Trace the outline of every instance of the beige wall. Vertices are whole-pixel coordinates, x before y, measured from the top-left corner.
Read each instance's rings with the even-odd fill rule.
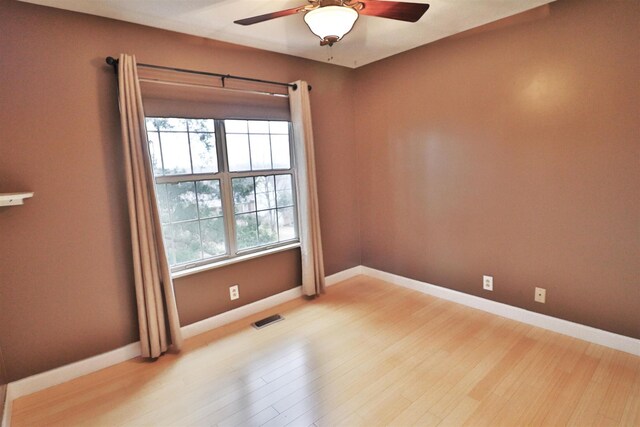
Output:
[[[0,0],[0,191],[33,190],[36,196],[20,207],[0,209],[0,344],[4,351],[8,380],[14,380],[122,346],[137,340],[137,333],[125,189],[120,145],[115,76],[103,58],[123,52],[136,54],[141,62],[220,72],[280,81],[308,80],[313,86],[312,99],[321,216],[327,275],[360,264],[358,210],[355,184],[351,175],[355,162],[351,103],[349,69],[110,20],[5,0]],[[176,290],[182,324],[190,323],[300,284],[299,249],[247,263],[176,280]],[[228,301],[228,285],[240,283],[241,298],[236,305]]]
[[[640,59],[640,1],[569,1],[561,0],[551,4],[549,15],[540,19],[447,40],[443,40],[356,70],[356,134],[360,164],[361,230],[363,264],[386,271],[637,338],[640,334]],[[533,302],[534,286],[547,288],[547,304]],[[481,289],[482,274],[494,275],[494,292],[486,292]]]

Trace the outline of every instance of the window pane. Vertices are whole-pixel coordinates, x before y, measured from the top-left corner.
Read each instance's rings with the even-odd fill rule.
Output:
[[[239,250],[245,249],[258,246],[257,222],[255,213],[249,213],[247,214],[240,214],[235,216],[236,224],[236,234],[237,246]]]
[[[257,210],[271,209],[276,207],[276,199],[274,181],[274,176],[259,176],[255,178],[256,204]]]
[[[273,134],[287,134],[288,136],[289,130],[289,123],[285,121],[271,121],[270,124],[270,133]]]
[[[227,146],[227,152],[230,171],[244,171],[251,170],[250,156],[249,152],[248,135],[233,134],[229,134],[226,136]]]
[[[185,132],[160,132],[160,138],[164,163],[164,175],[186,174],[191,173],[191,166],[189,149],[188,134]]]
[[[198,260],[202,258],[202,254],[199,227],[197,220],[196,222],[191,222],[171,225],[172,229],[176,263],[181,263]]]
[[[179,118],[160,118],[156,121],[159,130],[185,131],[187,131],[187,120]]]
[[[252,170],[263,170],[272,168],[271,161],[270,145],[269,140],[269,135],[254,135],[250,135],[251,161]]]
[[[278,224],[279,240],[281,241],[288,240],[296,238],[295,222],[294,207],[287,208],[277,209],[278,220]]]
[[[159,119],[151,118],[146,118],[145,121],[145,125],[147,132],[153,131],[158,129],[156,125],[156,120],[158,120]]]
[[[290,152],[289,139],[288,135],[271,135],[271,144],[273,163],[273,169],[290,169]]]
[[[210,119],[188,119],[187,121],[189,132],[215,132],[214,120]]]
[[[158,204],[159,214],[162,225],[170,222],[170,207],[168,202],[166,185],[162,184],[156,185],[156,193]]]
[[[252,120],[248,122],[249,129],[249,133],[259,133],[268,134],[269,132],[269,122],[265,121],[258,121]]]
[[[221,255],[226,253],[224,227],[224,223],[223,218],[214,218],[200,221],[202,235],[203,257],[207,258]]]
[[[292,175],[290,174],[281,174],[275,176],[276,189],[279,191],[287,190],[291,191],[292,189]]]
[[[145,123],[147,131],[159,130],[170,131],[187,131],[186,120],[184,119],[155,117],[157,118],[146,118]]]
[[[202,218],[219,217],[223,215],[220,188],[220,180],[207,180],[205,181],[197,181],[198,205],[199,217]]]
[[[292,175],[287,174],[285,175],[278,175],[275,177],[276,183],[276,190],[277,206],[279,207],[292,206],[293,204],[292,179]]]
[[[148,135],[149,148],[154,174],[154,176],[158,176],[163,174],[159,136],[157,132],[149,132]]]
[[[193,169],[193,173],[218,173],[218,168],[217,157],[214,133],[190,133],[191,151]]]
[[[278,242],[278,235],[276,215],[276,210],[269,210],[267,211],[262,211],[257,213],[258,221],[258,241],[261,246],[266,244]]]
[[[232,179],[234,207],[234,212],[239,213],[254,211],[256,207],[254,191],[254,182],[252,177],[248,177],[246,178],[236,178]]]
[[[226,133],[245,133],[245,135],[248,131],[247,125],[247,121],[245,120],[225,120],[225,129]]]
[[[194,182],[182,182],[175,184],[166,184],[167,188],[168,203],[171,207],[171,219],[173,222],[187,220],[197,219],[198,217],[196,201],[195,184]]]

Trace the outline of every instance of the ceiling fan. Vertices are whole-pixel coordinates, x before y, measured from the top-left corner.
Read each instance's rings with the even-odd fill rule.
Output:
[[[321,39],[320,46],[332,45],[343,38],[351,29],[360,15],[374,16],[409,22],[417,22],[429,8],[429,4],[391,1],[367,0],[307,0],[311,4],[234,21],[234,23],[246,26],[277,18],[304,12],[304,20],[312,32]]]

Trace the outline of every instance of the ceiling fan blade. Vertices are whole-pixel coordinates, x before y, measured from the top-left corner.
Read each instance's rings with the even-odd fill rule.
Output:
[[[234,21],[234,23],[242,25],[250,25],[269,20],[281,17],[292,15],[304,10],[306,6],[300,6],[298,7],[289,9],[270,13],[252,17]]]
[[[429,4],[388,1],[370,0],[361,0],[364,6],[359,12],[361,15],[374,16],[410,22],[417,22],[429,8]]]

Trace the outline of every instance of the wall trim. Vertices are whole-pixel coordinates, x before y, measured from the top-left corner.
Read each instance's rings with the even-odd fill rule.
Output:
[[[457,303],[524,323],[614,349],[640,356],[640,340],[554,317],[472,295],[397,275],[374,269],[369,267],[361,266],[362,274],[388,282],[395,285],[415,290],[419,292]]]
[[[363,272],[363,266],[359,265],[354,267],[347,269],[326,277],[325,280],[325,285],[328,287],[349,279],[359,275],[365,274]]]
[[[5,407],[1,427],[10,427],[12,404],[13,400],[74,379],[119,363],[138,357],[141,353],[139,341],[117,349],[66,365],[12,382],[7,385]],[[185,339],[211,330],[295,299],[300,298],[303,294],[300,286],[291,289],[266,298],[237,308],[180,328]],[[326,277],[325,282],[328,287],[335,284],[361,274],[361,266],[357,266]]]

